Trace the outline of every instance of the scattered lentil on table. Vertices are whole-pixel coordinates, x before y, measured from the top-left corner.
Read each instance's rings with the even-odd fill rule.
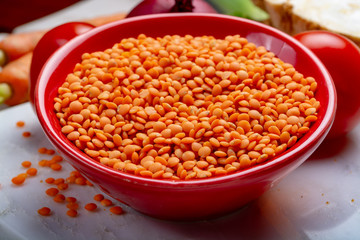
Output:
[[[74,170],[69,175],[67,178],[57,178],[49,177],[45,179],[45,183],[51,185],[55,185],[55,187],[50,187],[45,191],[46,195],[52,197],[54,202],[62,204],[60,203],[66,202],[66,208],[68,209],[66,213],[68,217],[77,217],[78,215],[79,203],[77,202],[77,198],[70,196],[66,196],[59,191],[62,192],[69,188],[69,184],[74,184],[86,186],[93,186],[93,184],[84,177],[78,171]],[[60,155],[55,155],[55,150],[46,148],[41,146],[37,152],[41,154],[52,155],[51,160],[45,159],[41,159],[38,163],[40,167],[48,167],[55,171],[60,171],[62,168],[60,163],[64,160]],[[33,176],[37,175],[38,169],[33,167],[31,161],[26,160],[21,162],[21,166],[27,169],[25,173],[21,173],[11,179],[12,183],[16,185],[22,185],[29,176]],[[44,216],[49,216],[53,214],[52,210],[48,207],[42,207],[37,210],[38,214]],[[89,211],[94,211],[97,209],[97,205],[93,203],[87,203],[84,208]],[[107,202],[103,205],[106,207],[111,206],[115,207],[122,209],[120,206],[113,206],[112,200],[106,200]],[[21,127],[25,126],[25,121],[18,121],[16,124],[17,127]],[[123,211],[117,210],[110,210],[110,212],[119,215],[123,213]],[[105,197],[101,194],[97,194],[95,198],[99,199],[100,195],[102,201]],[[54,167],[53,163],[54,164],[59,164],[60,167]],[[39,182],[43,182],[42,180]]]
[[[25,126],[25,122],[23,121],[17,121],[16,124],[17,127],[24,127]]]
[[[38,213],[43,216],[47,216],[51,215],[51,209],[47,207],[43,207],[39,209],[38,208]]]

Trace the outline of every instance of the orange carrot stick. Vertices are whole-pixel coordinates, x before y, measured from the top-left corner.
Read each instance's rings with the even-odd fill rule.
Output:
[[[5,103],[10,106],[22,103],[28,100],[29,76],[30,67],[31,63],[32,53],[37,43],[46,32],[47,31],[38,31],[34,32],[11,34],[0,42],[0,63],[4,62],[3,68],[0,74],[0,104]],[[125,18],[126,14],[124,13],[115,13],[117,14],[107,15],[85,20],[83,21],[93,25],[98,26]]]
[[[28,100],[29,76],[31,60],[32,56],[32,51],[19,58],[5,65],[0,73],[0,89],[6,88],[10,88],[10,94],[8,93],[3,94],[0,90],[0,99],[5,95],[3,99],[4,103],[11,106],[22,103]]]
[[[27,53],[32,51],[35,47],[38,42],[41,38],[46,32],[47,31],[35,31],[33,32],[15,33],[9,35],[1,41],[0,42],[0,48],[3,52],[0,56],[5,55],[1,57],[6,59],[4,63],[13,61],[13,60],[17,59]]]
[[[40,31],[17,33],[11,34],[2,40],[0,42],[0,66],[4,66],[5,64],[14,60],[33,50],[38,42],[46,32],[48,30],[40,30]],[[90,23],[96,27],[107,23],[122,19],[126,17],[126,13],[117,13],[110,15],[106,15],[84,20],[84,22]]]
[[[123,19],[126,17],[126,13],[116,13],[114,14],[101,16],[90,19],[85,19],[84,22],[89,23],[95,26],[95,27],[99,26],[112,22]]]

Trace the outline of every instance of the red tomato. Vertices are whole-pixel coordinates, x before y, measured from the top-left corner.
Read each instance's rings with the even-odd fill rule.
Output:
[[[69,22],[56,27],[48,31],[40,40],[34,49],[30,71],[30,90],[29,94],[31,103],[34,103],[34,92],[37,80],[43,65],[52,54],[60,47],[75,37],[90,30],[94,28],[94,26],[90,24],[82,22]]]
[[[338,34],[326,31],[318,30],[311,31],[303,32],[293,36],[304,45],[314,52],[323,63],[332,77],[336,88],[338,100],[337,109],[334,122],[327,138],[333,138],[345,135],[346,134],[356,127],[360,120],[360,48],[350,40]]]

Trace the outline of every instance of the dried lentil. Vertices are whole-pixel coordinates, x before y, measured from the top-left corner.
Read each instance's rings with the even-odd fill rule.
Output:
[[[109,199],[104,198],[104,199],[100,201],[100,204],[106,207],[113,205],[113,202]]]
[[[29,168],[31,166],[31,162],[29,161],[24,161],[20,164],[25,168]]]
[[[308,132],[312,123],[317,120],[317,114],[320,104],[314,97],[317,85],[313,77],[306,77],[289,64],[285,63],[261,46],[257,47],[246,39],[238,35],[217,39],[211,36],[195,37],[189,35],[182,37],[176,35],[159,38],[151,38],[141,34],[138,38],[124,39],[105,52],[110,55],[105,59],[101,58],[102,52],[85,53],[81,61],[59,89],[54,107],[62,127],[61,131],[79,148],[94,159],[113,168],[146,177],[154,178],[187,179],[209,177],[227,174],[267,161],[294,145],[298,139]],[[83,184],[82,178],[76,177],[75,182]],[[79,70],[82,65],[84,70]]]
[[[93,197],[95,201],[102,201],[104,198],[105,197],[101,194],[97,194]]]
[[[84,207],[86,210],[91,211],[95,211],[97,209],[97,205],[94,203],[87,203]]]
[[[37,169],[35,168],[29,168],[26,172],[27,175],[30,176],[35,176],[37,173]]]
[[[37,211],[39,215],[46,216],[52,215],[51,214],[51,209],[47,207],[43,207],[39,209],[37,210],[39,211]]]
[[[11,180],[13,184],[18,185],[20,185],[24,183],[26,179],[27,175],[28,174],[20,174],[18,175]]]
[[[30,137],[31,136],[31,132],[27,131],[26,131],[22,133],[22,136],[26,138]]]
[[[110,208],[109,211],[114,214],[119,215],[123,214],[123,209],[119,206],[114,206]]]
[[[70,209],[65,213],[70,217],[77,217],[78,213],[77,210],[71,209]]]
[[[16,124],[17,127],[24,127],[25,126],[25,122],[23,121],[17,121]]]

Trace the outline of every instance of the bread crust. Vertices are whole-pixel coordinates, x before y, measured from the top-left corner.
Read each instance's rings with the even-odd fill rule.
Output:
[[[264,0],[257,0],[253,2],[267,11],[270,17],[268,24],[280,30],[285,32],[290,35],[294,35],[298,33],[310,30],[325,30],[337,33],[343,35],[351,40],[360,47],[360,37],[344,33],[330,29],[324,26],[320,23],[314,22],[307,19],[293,12],[293,6],[289,0],[280,1]]]

